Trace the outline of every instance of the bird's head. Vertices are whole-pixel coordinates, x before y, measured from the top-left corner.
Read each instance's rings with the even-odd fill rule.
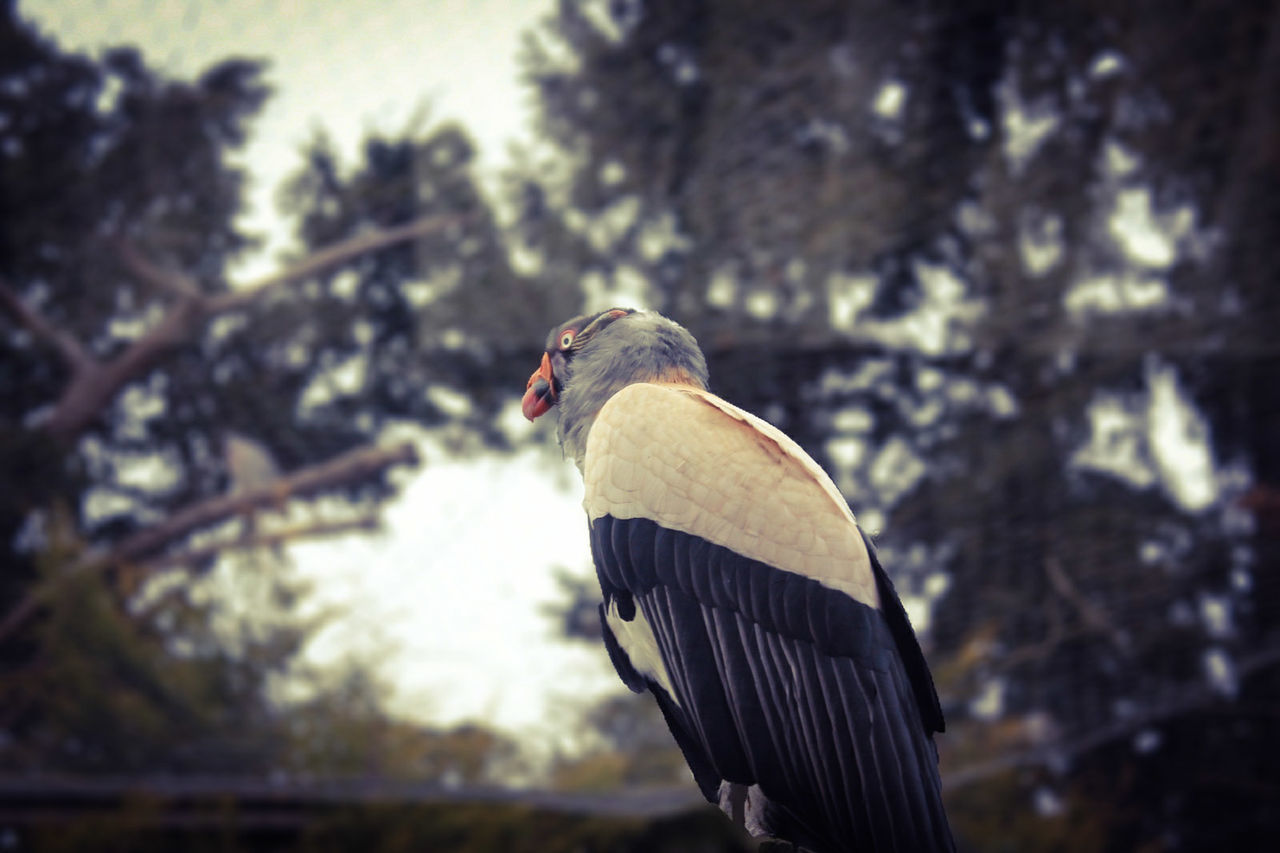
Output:
[[[598,333],[619,318],[635,313],[634,309],[613,308],[600,313],[581,315],[556,326],[549,332],[539,368],[529,377],[522,403],[524,417],[532,421],[549,411],[558,401],[572,371],[571,363]]]
[[[579,316],[552,328],[540,365],[527,382],[521,410],[532,421],[557,406],[561,411],[559,434],[566,451],[580,460],[586,435],[595,416],[612,395],[631,383],[648,382],[684,384],[706,389],[708,380],[705,358],[691,334],[675,322],[655,312],[613,308],[602,312]]]

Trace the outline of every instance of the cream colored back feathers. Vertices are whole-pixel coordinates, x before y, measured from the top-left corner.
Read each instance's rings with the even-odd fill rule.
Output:
[[[688,386],[635,383],[619,391],[603,406],[589,431],[583,463],[585,490],[584,506],[591,521],[607,514],[619,518],[648,518],[665,527],[699,536],[747,557],[810,578],[878,609],[879,599],[866,548],[848,506],[830,478],[794,441],[766,422],[702,390]]]

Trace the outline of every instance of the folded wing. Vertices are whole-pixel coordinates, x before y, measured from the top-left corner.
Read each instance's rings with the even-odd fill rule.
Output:
[[[822,850],[952,850],[930,732],[942,729],[942,717],[925,662],[896,595],[834,485],[802,450],[777,430],[705,392],[675,386],[632,385],[610,399],[591,428],[584,468],[593,553],[605,599],[602,614],[610,657],[629,687],[653,692],[707,799],[716,800],[721,781],[757,786],[756,818],[767,832]]]

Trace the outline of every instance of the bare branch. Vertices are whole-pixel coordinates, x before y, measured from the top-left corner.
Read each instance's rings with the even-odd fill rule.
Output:
[[[336,458],[300,470],[257,488],[207,499],[177,512],[158,524],[134,534],[123,541],[108,556],[110,563],[141,559],[180,537],[200,528],[214,524],[252,507],[276,504],[290,497],[305,497],[349,483],[363,480],[397,464],[418,464],[417,450],[412,443],[405,442],[394,447],[366,446],[354,449]]]
[[[182,272],[162,269],[147,258],[129,238],[121,238],[116,242],[117,252],[128,270],[145,283],[183,299],[200,299],[204,296],[196,281]]]
[[[68,443],[78,438],[126,385],[146,373],[172,348],[190,339],[196,326],[216,314],[245,307],[276,287],[291,283],[345,262],[354,257],[434,232],[469,219],[465,216],[435,216],[422,218],[397,227],[366,233],[318,251],[291,267],[228,293],[217,296],[202,296],[195,282],[183,275],[158,268],[127,243],[121,243],[122,258],[135,274],[154,285],[182,296],[156,325],[108,363],[103,364],[90,360],[78,367],[71,383],[63,392],[44,427],[56,438]]]
[[[338,535],[359,531],[370,532],[376,531],[380,525],[380,516],[371,513],[351,519],[333,520],[292,525],[248,538],[237,538],[215,542],[170,554],[166,554],[142,564],[138,568],[145,573],[180,567],[212,558],[222,553],[235,550],[247,550],[272,547],[305,538],[315,538]]]
[[[83,372],[90,369],[95,362],[78,340],[68,333],[58,329],[42,315],[30,306],[11,288],[6,280],[0,278],[0,307],[18,323],[34,335],[38,339],[54,348],[62,359],[73,372]]]
[[[195,322],[203,317],[202,301],[185,300],[178,303],[153,327],[108,363],[90,362],[85,370],[78,371],[64,390],[44,428],[57,439],[67,443],[74,441],[93,422],[125,385],[149,371],[168,350],[187,339]]]
[[[1092,601],[1080,591],[1056,558],[1050,558],[1045,561],[1046,575],[1057,593],[1069,602],[1076,610],[1085,626],[1107,637],[1118,652],[1128,655],[1131,649],[1129,638],[1121,631],[1103,608]]]
[[[354,257],[445,229],[450,226],[468,221],[472,217],[456,215],[424,217],[399,226],[365,233],[320,250],[290,267],[261,279],[236,288],[232,291],[211,300],[211,313],[219,313],[244,307],[275,287],[295,282],[338,265]]]
[[[94,549],[58,576],[30,591],[0,622],[0,641],[4,640],[32,616],[58,583],[84,572],[101,572],[119,564],[144,559],[170,543],[198,529],[212,525],[257,506],[277,504],[288,498],[309,496],[349,483],[362,481],[398,464],[417,465],[418,457],[415,446],[408,441],[392,447],[367,445],[352,450],[333,459],[299,470],[258,488],[207,499],[179,510],[161,522],[137,532],[109,549]]]

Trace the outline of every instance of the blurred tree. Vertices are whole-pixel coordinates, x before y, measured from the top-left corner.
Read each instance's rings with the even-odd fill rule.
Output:
[[[244,769],[269,767],[281,750],[268,688],[287,668],[313,625],[289,613],[301,589],[278,564],[264,578],[243,572],[231,600],[211,600],[196,581],[225,556],[256,563],[263,549],[295,538],[371,529],[381,503],[394,492],[387,471],[416,459],[411,443],[381,446],[375,440],[395,412],[381,405],[392,377],[380,373],[372,392],[337,418],[323,404],[344,368],[335,358],[351,341],[390,336],[388,316],[323,313],[313,276],[345,264],[382,264],[381,253],[465,220],[468,211],[403,210],[391,229],[362,229],[258,281],[233,287],[225,272],[255,241],[236,226],[244,175],[227,158],[244,142],[247,124],[269,94],[257,63],[229,59],[189,82],[162,79],[131,48],[108,50],[99,61],[64,52],[19,19],[10,1],[0,7],[0,468],[0,767],[33,770]],[[234,483],[220,439],[233,432],[271,456],[279,467],[250,483]],[[231,519],[269,507],[282,511],[283,523],[237,538]]]
[[[448,729],[422,725],[392,718],[382,707],[388,689],[373,678],[366,666],[351,665],[335,679],[331,672],[317,678],[314,696],[290,705],[285,726],[288,742],[280,769],[296,778],[359,778],[421,783],[430,780],[450,789],[462,786],[496,786],[530,772],[512,739],[475,724],[464,724]]]
[[[1280,4],[1152,4],[882,3],[564,2],[541,35],[526,40],[525,70],[543,105],[539,128],[555,149],[531,153],[508,185],[522,206],[516,229],[538,271],[580,281],[590,308],[635,301],[674,315],[705,345],[716,391],[779,424],[824,462],[882,545],[904,591],[932,604],[931,634],[953,731],[941,740],[960,832],[979,848],[1001,843],[1011,795],[1044,819],[1019,828],[1019,849],[1218,848],[1276,832],[1277,772],[1256,757],[1276,751],[1272,726],[1280,661],[1274,501],[1280,355],[1273,338],[1280,168],[1273,94],[1280,83]]]
[[[549,777],[552,788],[573,791],[596,791],[632,788],[662,788],[692,784],[692,776],[657,707],[648,696],[626,693],[604,697],[586,710],[576,749],[572,755],[559,755],[550,769]]]
[[[434,234],[323,272],[307,283],[305,311],[326,332],[318,359],[332,367],[334,382],[316,391],[306,417],[319,424],[357,423],[378,411],[380,420],[403,419],[427,426],[455,425],[460,439],[477,438],[491,447],[510,448],[499,414],[514,403],[512,385],[528,377],[528,363],[540,350],[546,315],[575,310],[579,299],[574,280],[530,280],[512,267],[502,229],[472,176],[475,151],[463,129],[447,124],[424,136],[414,123],[396,138],[374,135],[365,141],[357,164],[345,165],[325,135],[319,135],[306,147],[304,167],[287,182],[281,194],[285,207],[299,213],[299,241],[312,250],[372,229],[394,228],[424,216],[446,217],[449,224]]]

